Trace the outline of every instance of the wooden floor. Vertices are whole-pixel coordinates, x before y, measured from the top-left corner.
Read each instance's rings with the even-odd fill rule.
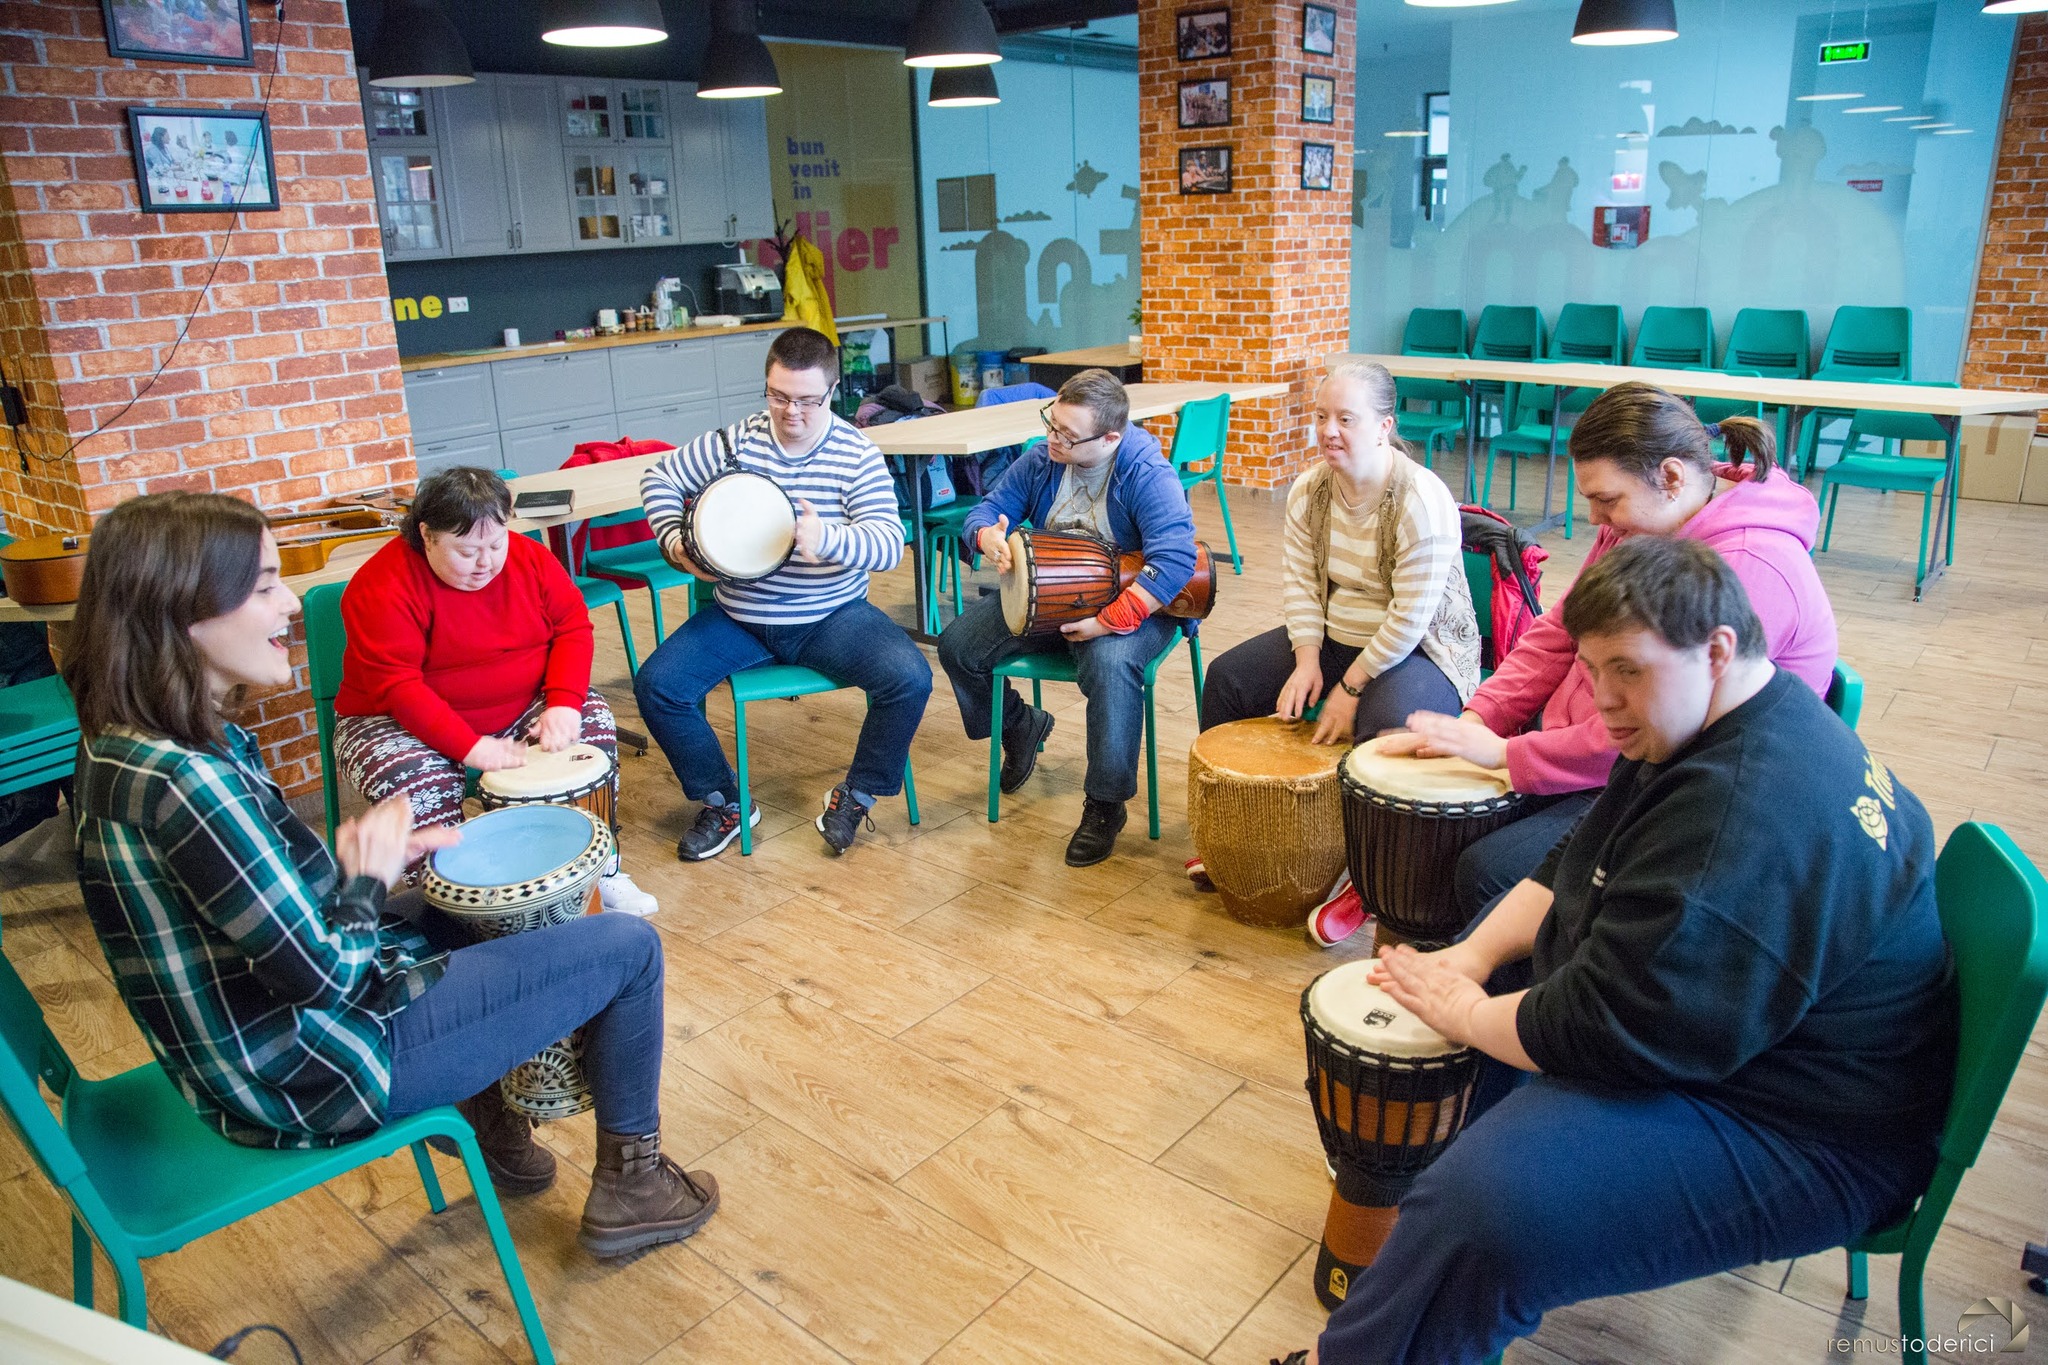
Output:
[[[607,1269],[573,1241],[593,1147],[588,1117],[546,1130],[564,1171],[552,1193],[506,1206],[555,1348],[569,1362],[1188,1362],[1257,1365],[1311,1341],[1323,1318],[1308,1285],[1329,1182],[1303,1093],[1297,993],[1314,975],[1359,950],[1317,953],[1297,934],[1240,927],[1185,882],[1184,752],[1196,729],[1185,656],[1162,670],[1159,699],[1163,838],[1144,838],[1142,801],[1112,861],[1076,872],[1061,857],[1080,804],[1083,714],[1072,688],[1050,689],[1060,725],[1035,779],[992,827],[983,814],[987,751],[966,741],[942,678],[914,752],[924,823],[909,827],[901,800],[881,802],[875,832],[834,861],[810,824],[846,759],[862,703],[846,693],[754,708],[756,793],[766,810],[756,854],[685,867],[670,852],[690,808],[659,753],[624,761],[623,824],[628,868],[662,903],[669,1009],[663,1097],[668,1151],[719,1176],[725,1207],[695,1239]],[[1968,817],[1996,821],[2048,863],[2048,508],[1964,504],[1958,567],[1911,602],[1917,502],[1851,491],[1822,569],[1840,616],[1843,652],[1869,681],[1862,734],[1948,829]],[[443,1164],[453,1206],[431,1217],[406,1160],[394,1159],[148,1265],[155,1327],[201,1350],[255,1320],[280,1324],[318,1362],[493,1362],[527,1357],[459,1170]],[[1834,1336],[1888,1337],[1895,1329],[1892,1263],[1877,1262],[1868,1305],[1844,1305],[1841,1261],[1823,1256],[1556,1312],[1512,1361],[1820,1361]],[[1980,1295],[2010,1296],[2048,1327],[2048,1302],[2027,1293],[2016,1263],[2023,1241],[2048,1234],[2048,1051],[2037,1041],[1938,1244],[1929,1276],[1929,1326],[1945,1333]],[[88,1075],[146,1061],[69,883],[23,885],[19,867],[0,901],[6,950]],[[63,1294],[70,1283],[61,1207],[11,1135],[0,1131],[0,1271]],[[1202,636],[1211,655],[1277,619],[1278,503],[1241,491],[1232,504],[1249,567],[1223,579],[1221,606]],[[634,701],[608,619],[600,621],[599,679],[629,725]],[[1575,540],[1551,534],[1547,597],[1560,595],[1592,537],[1582,523]],[[1223,548],[1212,492],[1195,495],[1204,537]],[[238,1359],[260,1365],[286,1356],[258,1339]],[[877,585],[878,600],[903,600],[902,572]]]

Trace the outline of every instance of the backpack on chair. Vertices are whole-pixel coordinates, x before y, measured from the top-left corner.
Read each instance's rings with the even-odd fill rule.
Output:
[[[1541,567],[1549,555],[1535,540],[1492,509],[1461,504],[1461,543],[1463,550],[1487,556],[1491,571],[1491,621],[1482,661],[1488,670],[1497,668],[1542,610],[1540,603]]]

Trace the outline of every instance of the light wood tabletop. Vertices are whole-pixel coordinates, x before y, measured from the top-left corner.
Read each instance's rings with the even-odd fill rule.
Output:
[[[1083,368],[1094,367],[1118,369],[1142,363],[1142,352],[1134,355],[1126,343],[1034,355],[1025,357],[1025,364]]]
[[[867,429],[864,433],[887,455],[946,456],[969,455],[1035,440],[1044,434],[1039,412],[1043,404],[1024,402],[970,409]],[[1289,386],[1277,383],[1233,383],[1185,382],[1177,383],[1138,383],[1127,386],[1132,421],[1176,413],[1185,403],[1227,394],[1237,403],[1287,394]]]

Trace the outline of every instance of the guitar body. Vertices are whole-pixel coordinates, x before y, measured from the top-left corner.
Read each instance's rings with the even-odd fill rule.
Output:
[[[390,538],[399,532],[394,520],[377,511],[359,508],[343,511],[333,510],[285,515],[272,519],[273,533],[278,543],[282,575],[288,578],[318,571],[324,567],[335,548],[354,542]]]
[[[0,577],[10,598],[23,605],[54,605],[75,602],[79,594],[89,540],[89,534],[48,534],[19,540],[0,548]]]

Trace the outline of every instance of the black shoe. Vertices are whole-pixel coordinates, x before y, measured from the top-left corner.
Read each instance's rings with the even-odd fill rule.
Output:
[[[1113,853],[1117,837],[1127,823],[1127,813],[1124,803],[1084,798],[1084,809],[1081,821],[1070,841],[1065,858],[1067,865],[1075,867],[1090,866],[1102,862]]]
[[[1014,739],[1006,727],[1003,744],[1003,758],[999,778],[999,789],[1004,794],[1011,794],[1020,788],[1034,772],[1040,748],[1053,731],[1055,720],[1051,713],[1035,708],[1027,708],[1028,717],[1025,723],[1017,727]]]
[[[854,841],[862,825],[872,832],[874,824],[870,816],[871,806],[863,805],[852,795],[848,784],[843,782],[833,788],[826,798],[824,810],[814,823],[835,855],[842,854]]]
[[[677,844],[677,857],[684,861],[703,861],[719,854],[738,836],[740,828],[740,813],[738,805],[707,805],[700,812],[694,824]],[[750,827],[758,827],[761,816],[759,805],[754,805],[751,811]]]

